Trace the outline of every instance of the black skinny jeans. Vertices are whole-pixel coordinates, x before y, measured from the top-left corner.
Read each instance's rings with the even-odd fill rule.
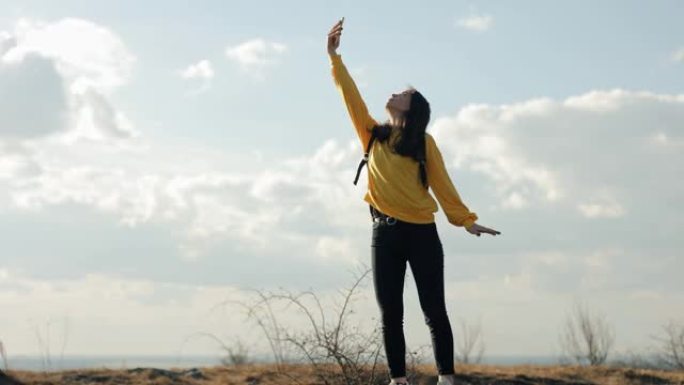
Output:
[[[453,334],[446,309],[444,291],[444,254],[435,223],[425,224],[417,224],[398,221],[392,225],[382,222],[373,222],[372,241],[371,246],[374,289],[381,316],[383,340],[391,378],[406,376],[405,352],[406,348],[403,330],[403,292],[406,264],[408,262],[415,280],[421,306],[425,321],[430,331],[434,356],[439,374],[454,374]]]

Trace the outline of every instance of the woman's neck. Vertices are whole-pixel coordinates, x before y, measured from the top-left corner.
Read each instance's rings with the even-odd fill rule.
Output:
[[[391,117],[390,118],[389,123],[393,129],[399,129],[403,128],[404,122],[403,118]]]

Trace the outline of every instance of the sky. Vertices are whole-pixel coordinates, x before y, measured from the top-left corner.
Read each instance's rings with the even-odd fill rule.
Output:
[[[370,222],[365,201],[366,176],[354,187],[352,181],[362,150],[332,78],[325,45],[327,32],[338,19],[346,17],[339,51],[376,120],[388,119],[383,107],[390,94],[414,85],[429,100],[433,114],[427,131],[435,137],[459,194],[481,224],[503,233],[478,237],[448,223],[441,209],[435,216],[444,251],[447,308],[457,342],[461,337],[460,324],[481,324],[487,355],[559,355],[559,332],[573,303],[584,302],[615,329],[615,352],[646,352],[654,346],[653,336],[671,319],[684,325],[683,240],[679,233],[684,224],[684,92],[684,3],[677,1],[437,1],[428,4],[411,1],[183,2],[179,1],[115,2],[6,0],[0,3],[0,241],[0,338],[9,356],[41,354],[45,348],[67,354],[222,354],[215,340],[195,336],[209,332],[228,342],[239,338],[268,353],[264,337],[235,306],[213,311],[226,298],[250,301],[254,290],[316,291],[330,311],[358,272],[370,267]],[[430,344],[410,268],[405,283],[405,333],[408,347]],[[379,315],[369,275],[359,290],[355,315],[369,331]],[[297,315],[282,311],[283,320],[297,320]]]

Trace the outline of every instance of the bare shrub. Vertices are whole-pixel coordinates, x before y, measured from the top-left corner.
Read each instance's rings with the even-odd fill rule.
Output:
[[[620,354],[616,358],[617,353],[612,356],[616,357],[608,364],[611,366],[616,367],[638,369],[660,369],[661,367],[652,358],[649,354],[642,352],[627,351]]]
[[[43,371],[47,371],[53,369],[52,354],[50,350],[51,346],[51,335],[50,335],[52,320],[47,320],[45,327],[45,335],[42,334],[39,327],[35,325],[35,331],[41,353],[41,358]],[[60,368],[63,361],[64,352],[66,345],[68,336],[69,326],[68,317],[65,317],[63,324],[63,329],[61,341],[61,347],[59,363],[60,363]]]
[[[214,334],[209,332],[195,332],[185,338],[182,345],[183,346],[191,339],[198,337],[206,337],[216,342],[225,353],[225,355],[220,358],[221,365],[228,366],[239,366],[252,363],[247,346],[239,339],[234,339],[234,343],[226,343]]]
[[[601,365],[605,363],[614,342],[614,331],[603,316],[592,314],[586,305],[576,303],[572,311],[567,316],[560,335],[560,342],[564,355],[561,361],[573,361],[579,364]]]
[[[6,371],[8,371],[8,365],[6,353],[3,342],[0,339],[0,354],[2,357],[5,370]]]
[[[406,370],[406,376],[407,380],[411,383],[416,383],[419,381],[419,377],[418,366],[424,363],[427,356],[432,353],[432,346],[430,343],[421,345],[414,349],[409,349],[407,345],[407,354],[409,357],[407,361]]]
[[[659,342],[657,360],[660,365],[666,368],[680,370],[684,370],[684,325],[677,324],[673,321],[669,321],[666,325],[662,326],[662,330],[660,335],[653,336],[654,339]]]
[[[466,320],[459,317],[458,321],[460,332],[455,338],[455,349],[454,353],[456,362],[465,364],[472,363],[480,363],[485,349],[482,333],[482,324],[481,319],[476,323],[468,324]]]
[[[376,321],[373,330],[369,332],[363,332],[361,327],[348,323],[348,316],[354,312],[351,306],[355,292],[372,270],[368,269],[360,272],[351,286],[345,291],[341,291],[342,303],[335,306],[337,310],[335,315],[329,318],[317,295],[310,290],[295,294],[285,290],[275,293],[252,289],[258,299],[252,303],[227,299],[216,306],[235,304],[240,306],[245,310],[249,319],[254,320],[266,336],[276,362],[277,371],[297,384],[299,379],[290,375],[284,362],[302,362],[309,363],[317,380],[324,385],[336,385],[375,384],[378,380],[378,366],[383,349],[380,323]],[[296,332],[284,327],[278,317],[281,313],[275,310],[275,304],[285,302],[285,308],[294,307],[298,314],[302,316],[306,325],[305,330]],[[307,298],[314,304],[306,304]],[[295,356],[290,357],[289,352]]]
[[[242,343],[241,339],[237,339],[235,343],[225,349],[227,356],[222,360],[222,364],[226,365],[230,365],[237,366],[246,364],[250,362],[249,354],[249,350],[246,345]]]
[[[4,372],[9,372],[7,357],[6,351],[3,343],[0,339],[0,354],[2,357],[5,369],[4,371],[0,369],[0,384],[5,385],[23,385],[23,382],[21,382],[12,376]]]

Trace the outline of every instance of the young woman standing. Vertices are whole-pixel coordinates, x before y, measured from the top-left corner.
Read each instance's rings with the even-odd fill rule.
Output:
[[[368,203],[373,221],[372,240],[371,244],[374,290],[381,314],[383,339],[392,384],[407,383],[405,363],[405,341],[403,331],[403,288],[407,261],[415,278],[421,307],[431,334],[433,350],[439,375],[438,385],[454,384],[454,359],[452,331],[446,309],[444,294],[444,255],[434,220],[437,204],[427,189],[431,188],[451,224],[465,228],[470,233],[478,236],[482,233],[497,235],[501,232],[474,223],[479,218],[463,204],[447,173],[442,157],[433,137],[425,132],[430,116],[428,101],[416,90],[411,88],[390,97],[385,107],[390,121],[380,125],[370,116],[355,84],[336,50],[339,46],[344,19],[340,19],[328,33],[327,48],[332,67],[333,79],[342,96],[363,148],[367,153],[364,159],[368,161],[368,191],[363,199]]]

